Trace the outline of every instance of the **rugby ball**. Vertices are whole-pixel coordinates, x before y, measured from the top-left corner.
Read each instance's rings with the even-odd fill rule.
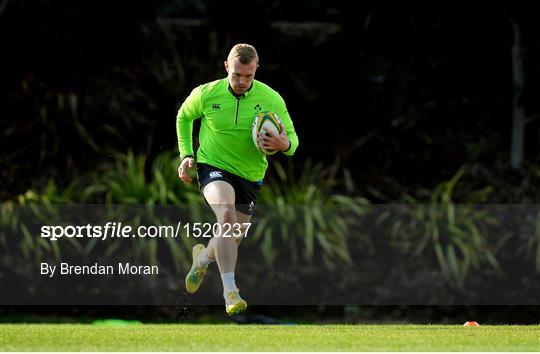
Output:
[[[259,132],[271,132],[276,135],[281,133],[281,122],[277,114],[273,112],[260,112],[254,119],[252,129],[252,135],[253,141],[258,150],[267,155],[273,155],[278,151],[272,150],[267,150],[260,147],[258,141],[257,137]]]

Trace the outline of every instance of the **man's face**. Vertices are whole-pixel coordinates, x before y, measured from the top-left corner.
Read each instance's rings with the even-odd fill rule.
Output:
[[[225,61],[225,68],[228,74],[228,82],[235,94],[240,95],[245,93],[251,86],[254,79],[255,75],[258,65],[255,60],[246,65],[241,63],[236,59],[229,61]]]

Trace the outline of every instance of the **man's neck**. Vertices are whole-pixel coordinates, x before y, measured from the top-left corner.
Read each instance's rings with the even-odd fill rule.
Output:
[[[243,97],[245,96],[246,92],[248,92],[253,88],[253,82],[247,91],[245,92],[241,94],[238,94],[235,92],[234,91],[229,82],[228,87],[228,89],[236,98]]]

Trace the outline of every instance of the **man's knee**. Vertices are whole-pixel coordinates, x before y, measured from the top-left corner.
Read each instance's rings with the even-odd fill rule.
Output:
[[[236,223],[236,213],[235,206],[230,204],[219,204],[221,205],[216,205],[212,206],[216,215],[218,222],[223,223],[232,223],[230,224]]]
[[[234,205],[227,205],[227,206],[222,209],[224,209],[223,212],[222,216],[224,221],[223,222],[234,224],[232,223],[236,223],[236,211]]]

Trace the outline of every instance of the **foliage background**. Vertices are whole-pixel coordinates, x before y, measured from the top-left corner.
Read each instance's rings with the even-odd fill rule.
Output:
[[[530,220],[532,232],[518,233],[502,241],[489,239],[489,221],[476,209],[459,209],[455,217],[449,216],[458,203],[534,204],[539,200],[540,164],[540,133],[538,97],[540,90],[540,27],[529,8],[507,2],[474,5],[436,1],[427,6],[368,2],[354,4],[343,1],[242,1],[236,2],[165,0],[150,2],[52,1],[0,1],[0,34],[3,63],[0,67],[0,128],[3,143],[0,152],[1,199],[3,211],[13,205],[91,203],[201,204],[196,188],[187,188],[176,181],[176,136],[173,128],[177,109],[194,86],[224,76],[222,62],[231,46],[238,42],[253,42],[262,58],[257,77],[284,95],[302,142],[292,164],[283,157],[274,158],[260,202],[272,204],[345,205],[359,212],[376,203],[408,203],[415,211],[407,224],[395,219],[397,232],[387,241],[399,253],[423,257],[417,267],[435,266],[441,279],[459,289],[471,285],[471,268],[479,281],[486,272],[519,263],[528,284],[537,284],[540,260],[540,230],[537,215]],[[356,249],[340,236],[340,225],[317,222],[317,206],[310,213],[288,221],[304,225],[306,230],[325,230],[322,236],[314,231],[304,233],[304,238],[288,237],[283,230],[258,231],[256,248],[270,264],[276,256],[275,248],[286,247],[296,251],[293,261],[308,262],[322,258],[328,266],[351,262],[351,254],[376,248],[378,241],[367,235]],[[526,114],[524,162],[519,169],[509,168],[512,110],[516,89],[512,80],[512,49],[514,34],[511,19],[522,29],[522,55],[526,89],[518,96]],[[53,251],[34,248],[20,240],[8,240],[30,260]],[[433,205],[442,213],[433,215],[425,205]],[[272,233],[280,234],[281,245],[276,245]],[[13,215],[5,214],[4,222],[13,224]],[[355,228],[354,222],[343,220],[345,227]]]

